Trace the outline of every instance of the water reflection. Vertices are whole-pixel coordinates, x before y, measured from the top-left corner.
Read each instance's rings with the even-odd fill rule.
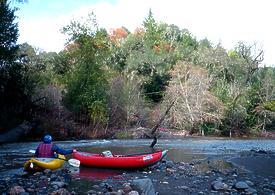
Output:
[[[83,179],[94,180],[98,180],[115,179],[113,180],[119,179],[123,179],[123,170],[104,169],[100,169],[84,167],[82,167],[78,169],[70,170],[71,174],[74,179]]]
[[[206,155],[200,152],[200,153],[190,149],[185,149],[174,148],[170,149],[167,155],[167,159],[171,160],[175,162],[184,162],[188,163],[193,161],[205,159],[206,157]]]

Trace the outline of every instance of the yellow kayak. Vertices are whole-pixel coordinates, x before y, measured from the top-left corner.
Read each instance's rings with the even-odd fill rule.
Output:
[[[63,155],[58,155],[58,158],[32,158],[25,163],[24,166],[24,170],[29,171],[37,171],[45,169],[49,169],[54,170],[60,168],[64,163],[65,162],[65,156]],[[64,159],[64,160],[60,160],[63,159]]]

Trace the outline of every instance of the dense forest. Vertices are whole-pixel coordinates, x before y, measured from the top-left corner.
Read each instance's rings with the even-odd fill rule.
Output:
[[[68,41],[63,50],[58,53],[42,51],[26,43],[22,44],[17,44],[18,30],[14,9],[5,1],[0,2],[0,109],[0,131],[3,132],[20,124],[24,121],[34,121],[38,124],[37,129],[42,132],[48,131],[54,133],[67,136],[97,137],[107,135],[113,132],[124,132],[131,128],[143,127],[152,128],[173,101],[173,106],[161,125],[163,128],[175,131],[186,131],[192,134],[224,136],[263,135],[275,128],[275,66],[263,66],[264,52],[257,45],[240,42],[232,50],[227,50],[220,44],[214,44],[206,38],[200,41],[186,29],[182,29],[175,25],[156,21],[150,9],[141,26],[132,32],[124,27],[108,30],[99,27],[94,14],[90,14],[85,22],[76,20],[64,25],[62,32],[68,37]]]

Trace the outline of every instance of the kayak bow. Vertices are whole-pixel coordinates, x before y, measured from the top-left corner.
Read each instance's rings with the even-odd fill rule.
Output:
[[[64,164],[65,156],[63,155],[58,155],[58,158],[32,158],[25,163],[24,165],[24,169],[27,171],[36,171],[40,170],[47,169],[55,170],[59,168]]]

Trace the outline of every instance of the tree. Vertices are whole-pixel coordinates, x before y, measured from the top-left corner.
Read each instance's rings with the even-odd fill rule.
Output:
[[[107,108],[108,98],[108,82],[107,59],[109,55],[108,35],[105,29],[98,29],[97,24],[94,23],[94,18],[89,18],[87,23],[82,24],[78,21],[74,21],[64,28],[64,32],[69,36],[69,42],[75,46],[68,49],[71,54],[67,56],[72,65],[72,68],[66,74],[66,92],[63,99],[66,106],[77,114],[84,113],[86,117],[84,122],[91,124],[93,128],[98,129],[100,124],[107,123],[108,112]],[[92,23],[92,25],[87,25]]]
[[[32,86],[29,81],[25,74],[26,70],[22,63],[21,64],[17,53],[19,48],[16,43],[18,36],[18,27],[15,21],[15,9],[10,9],[10,4],[6,1],[0,1],[0,16],[1,20],[0,27],[0,109],[1,107],[0,116],[0,128],[9,128],[19,123],[24,119],[28,117],[28,110],[30,103],[30,98],[29,94],[32,89]]]
[[[0,64],[1,68],[3,68],[9,66],[14,62],[16,57],[16,53],[18,49],[18,45],[16,43],[18,36],[18,27],[17,23],[14,22],[16,17],[14,14],[15,10],[16,9],[10,9],[9,7],[9,3],[5,2],[6,1],[1,1],[0,4],[0,14],[1,18],[0,29]]]
[[[187,129],[192,132],[198,132],[201,130],[202,136],[204,133],[202,126],[209,124],[213,124],[217,130],[219,126],[223,117],[224,107],[221,101],[211,93],[209,89],[210,83],[208,72],[204,68],[184,62],[178,62],[171,71],[172,78],[171,79],[164,98],[163,104],[167,107],[171,102],[175,101],[174,105],[171,112],[168,115],[166,122],[170,123],[170,126],[179,129]]]

